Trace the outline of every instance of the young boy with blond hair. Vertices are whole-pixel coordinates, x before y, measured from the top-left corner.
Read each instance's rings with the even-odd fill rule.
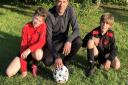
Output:
[[[100,26],[98,26],[98,27],[94,29],[85,36],[83,40],[83,47],[87,47],[87,56],[89,65],[87,70],[87,74],[85,75],[89,76],[93,74],[94,72],[95,61],[98,60],[99,64],[103,66],[104,70],[109,70],[111,66],[115,68],[117,71],[120,67],[120,62],[117,56],[117,49],[115,39],[114,32],[112,30],[112,26],[114,23],[114,18],[112,14],[110,13],[105,13],[101,16],[100,21]]]

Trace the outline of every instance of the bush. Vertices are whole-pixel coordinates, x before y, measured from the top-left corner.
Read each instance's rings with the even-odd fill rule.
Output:
[[[117,5],[126,6],[128,4],[127,1],[128,0],[101,0],[102,3],[106,4],[110,4]]]
[[[73,0],[70,0],[71,5],[77,10],[77,15],[82,16],[87,16],[87,15],[91,9],[92,5],[93,5],[91,1],[89,0],[75,0],[77,1]]]

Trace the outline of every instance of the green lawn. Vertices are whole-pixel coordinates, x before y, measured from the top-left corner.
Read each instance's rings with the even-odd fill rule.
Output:
[[[81,16],[77,9],[76,11],[77,15],[79,24],[81,37],[83,38],[86,33],[93,29],[93,28],[98,26],[99,22],[99,18],[103,12],[112,12],[116,19],[113,29],[115,31],[117,44],[118,48],[118,53],[121,63],[121,67],[119,71],[114,71],[116,70],[112,69],[108,72],[98,69],[97,69],[95,74],[89,78],[84,75],[84,71],[87,63],[86,62],[86,51],[82,47],[75,58],[68,67],[70,71],[70,76],[68,82],[64,85],[128,85],[128,57],[127,59],[128,51],[128,11],[119,10],[102,8],[98,9],[94,9],[92,8],[90,12],[85,16],[84,14],[82,15]],[[20,75],[20,72],[12,78],[8,78],[5,74],[5,70],[10,61],[12,60],[19,50],[20,38],[21,29],[25,23],[31,20],[31,16],[33,11],[36,7],[37,6],[24,6],[12,4],[8,5],[0,3],[0,8],[0,85],[56,85],[52,77],[52,73],[50,68],[46,68],[43,66],[41,75],[37,76],[37,78],[33,78],[30,72],[26,78],[22,79]],[[42,4],[47,8],[48,8],[52,6],[53,5],[47,4]]]

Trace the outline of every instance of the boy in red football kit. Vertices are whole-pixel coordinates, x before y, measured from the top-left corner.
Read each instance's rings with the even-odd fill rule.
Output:
[[[31,57],[32,61],[38,61],[42,59],[43,55],[43,51],[42,49],[46,42],[46,27],[47,27],[45,23],[45,20],[47,15],[47,11],[43,8],[39,7],[35,12],[33,16],[33,20],[30,22],[26,23],[22,30],[22,37],[21,46],[20,55],[17,55],[21,57],[20,58],[16,57],[11,63],[7,69],[6,74],[10,77],[17,73],[19,69],[20,68],[21,68],[22,76],[23,77],[25,77],[27,74],[27,60],[26,62],[27,57]],[[32,66],[32,68],[34,68],[32,72],[34,77],[35,76],[36,76],[37,67],[34,63]],[[17,69],[15,69],[16,67],[14,66],[17,66]],[[20,64],[19,62],[20,60]]]
[[[87,54],[89,66],[87,70],[87,74],[85,75],[89,76],[92,75],[94,71],[95,61],[96,60],[98,60],[99,64],[102,65],[103,65],[104,70],[109,70],[111,65],[112,66],[117,70],[120,68],[120,62],[117,56],[117,50],[115,42],[114,32],[112,30],[112,26],[114,22],[114,16],[113,18],[112,14],[108,13],[104,13],[101,17],[100,22],[100,26],[94,29],[85,36],[83,40],[83,47],[87,47]]]

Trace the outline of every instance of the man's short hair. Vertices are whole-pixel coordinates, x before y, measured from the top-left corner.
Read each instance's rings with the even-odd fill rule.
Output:
[[[54,0],[56,2],[59,0]],[[66,0],[68,1],[70,0]]]
[[[112,26],[114,23],[114,16],[110,13],[105,13],[101,16],[100,21],[100,23],[104,22],[107,23]]]
[[[40,7],[36,9],[34,15],[41,16],[45,18],[45,20],[48,14],[48,11],[44,8]]]

